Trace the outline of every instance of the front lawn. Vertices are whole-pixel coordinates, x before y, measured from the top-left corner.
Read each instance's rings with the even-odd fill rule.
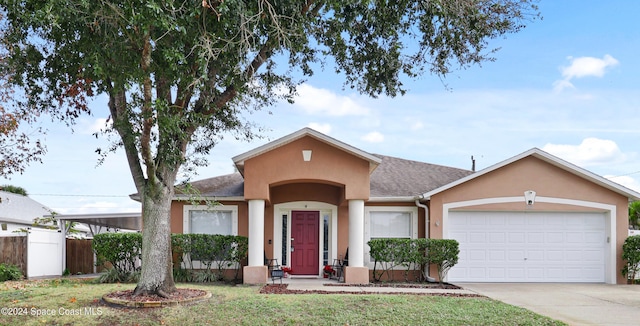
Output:
[[[104,304],[100,298],[106,293],[134,288],[134,284],[95,284],[82,280],[60,279],[17,282],[7,282],[0,284],[0,306],[2,310],[0,325],[213,325],[520,325],[560,325],[564,324],[523,309],[485,298],[465,298],[416,295],[371,295],[325,294],[275,295],[260,294],[258,286],[235,286],[192,284],[181,284],[177,286],[208,290],[213,296],[206,301],[190,305],[155,309],[114,308]]]

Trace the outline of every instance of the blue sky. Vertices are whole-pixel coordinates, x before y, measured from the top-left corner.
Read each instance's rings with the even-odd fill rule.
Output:
[[[210,164],[191,179],[200,179],[233,172],[231,157],[307,126],[368,152],[467,169],[471,167],[471,155],[475,157],[478,170],[484,168],[536,147],[640,192],[640,95],[638,54],[640,50],[640,34],[635,23],[640,7],[639,1],[597,1],[541,0],[539,4],[543,19],[531,23],[521,32],[491,42],[492,46],[502,48],[495,55],[497,61],[454,72],[443,81],[427,74],[416,80],[404,80],[410,91],[404,97],[372,99],[342,88],[342,78],[329,71],[318,72],[299,89],[300,96],[295,104],[281,104],[264,111],[247,117],[267,129],[264,139],[252,143],[240,142],[228,137],[215,148],[209,157]],[[52,127],[45,139],[49,149],[41,164],[32,164],[25,173],[0,182],[25,187],[32,198],[60,213],[73,214],[140,211],[139,204],[127,198],[135,189],[122,151],[108,157],[103,165],[96,167],[98,156],[93,151],[106,143],[90,135],[108,118],[104,99],[94,103],[92,116],[82,118],[72,132],[62,125]]]

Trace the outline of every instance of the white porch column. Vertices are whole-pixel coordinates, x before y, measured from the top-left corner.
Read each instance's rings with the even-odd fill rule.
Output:
[[[364,266],[364,200],[356,199],[351,199],[349,202],[349,263],[345,269],[344,282],[350,284],[364,284],[369,283],[369,268]]]
[[[249,246],[248,251],[248,266],[264,266],[264,222],[265,200],[259,199],[252,199],[254,200],[249,200],[248,205],[249,220],[248,241]]]
[[[364,267],[364,200],[357,200],[349,200],[349,267]]]

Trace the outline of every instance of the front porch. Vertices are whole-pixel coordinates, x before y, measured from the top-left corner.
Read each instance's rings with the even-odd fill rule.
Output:
[[[248,200],[249,254],[248,265],[243,268],[243,283],[248,284],[259,284],[266,283],[268,276],[268,269],[265,265],[265,255],[278,261],[278,265],[291,267],[293,277],[322,277],[324,265],[333,265],[335,261],[344,259],[348,252],[349,264],[343,268],[343,278],[345,283],[362,284],[369,282],[369,270],[364,263],[364,200],[348,200],[348,211],[340,220],[338,211],[345,209],[335,205],[318,202],[291,202],[273,205],[265,215],[265,200]],[[265,220],[272,220],[264,217],[272,217],[273,227],[265,228]],[[347,237],[347,241],[337,241]],[[338,233],[344,234],[341,238]]]

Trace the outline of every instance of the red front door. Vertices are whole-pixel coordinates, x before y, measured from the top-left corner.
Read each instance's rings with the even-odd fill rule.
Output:
[[[317,275],[319,272],[319,211],[292,211],[291,247],[292,249],[291,256],[291,264],[292,274],[297,275]]]

